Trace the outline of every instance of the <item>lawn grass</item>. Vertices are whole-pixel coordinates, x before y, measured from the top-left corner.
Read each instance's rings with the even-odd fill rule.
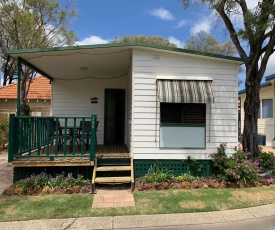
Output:
[[[134,192],[136,207],[96,209],[92,209],[93,195],[87,194],[57,195],[18,196],[0,196],[0,221],[11,221],[20,220],[62,218],[88,217],[97,216],[110,216],[123,215],[146,214],[175,213],[200,212],[224,210],[242,208],[272,203],[275,203],[275,186],[264,187],[240,189],[208,189],[186,190],[171,190]]]

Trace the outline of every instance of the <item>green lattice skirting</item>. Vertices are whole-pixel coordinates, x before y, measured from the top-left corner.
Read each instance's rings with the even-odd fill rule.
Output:
[[[177,176],[184,173],[190,172],[192,175],[197,176],[211,176],[213,173],[213,162],[210,160],[196,160],[194,164],[192,161],[186,160],[134,160],[134,164],[135,178],[141,177],[145,175],[150,167],[152,165],[156,164],[171,170],[174,175]]]

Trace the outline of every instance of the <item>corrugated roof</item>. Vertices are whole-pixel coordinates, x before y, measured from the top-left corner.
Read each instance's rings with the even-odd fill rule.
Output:
[[[31,83],[27,99],[47,99],[47,100],[51,99],[51,85],[49,79],[46,78],[42,76],[39,77],[35,78],[34,78]],[[0,90],[0,99],[16,99],[17,97],[17,83],[13,83],[6,86],[1,87]]]
[[[273,75],[266,76],[265,79],[267,81],[269,81],[275,78],[275,74],[271,74]]]
[[[264,88],[265,87],[273,85],[269,82],[265,82],[265,83],[260,84],[260,88]],[[246,91],[244,88],[243,90],[239,90],[238,93],[239,95],[247,92]]]

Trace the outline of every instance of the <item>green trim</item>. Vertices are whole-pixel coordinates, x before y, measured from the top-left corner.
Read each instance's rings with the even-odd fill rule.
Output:
[[[45,77],[52,81],[54,80],[51,76],[46,73],[33,65],[21,57],[20,57],[22,64],[23,64],[31,68],[37,72],[38,72]]]
[[[18,71],[17,75],[18,75],[17,81],[18,79],[17,88],[17,116],[21,115],[20,106],[21,102],[20,100],[21,94],[20,89],[21,83],[21,79],[22,65],[21,67],[22,62],[22,58],[19,57],[18,59],[18,63],[17,70],[18,68],[17,72]]]
[[[78,155],[74,154],[56,155],[34,155],[36,156],[32,155],[18,155],[16,153],[13,157],[15,158],[13,159],[30,158],[50,158],[55,159],[53,158],[73,157],[90,157],[90,154],[84,154]]]
[[[234,61],[244,63],[242,62],[247,62],[247,59],[240,58],[236,57],[226,56],[222,55],[203,52],[185,49],[179,48],[162,46],[158,45],[135,42],[132,42],[134,43],[115,43],[105,44],[93,45],[75,46],[59,47],[43,48],[27,49],[15,50],[11,50],[5,51],[5,53],[11,56],[18,54],[27,53],[47,52],[56,51],[81,50],[84,49],[109,48],[124,47],[126,48],[129,47],[144,47],[162,50],[172,51],[176,52],[203,56],[222,59]]]

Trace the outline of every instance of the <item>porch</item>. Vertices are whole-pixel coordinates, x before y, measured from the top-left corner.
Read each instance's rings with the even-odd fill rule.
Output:
[[[94,166],[94,161],[90,161],[89,156],[81,156],[81,152],[76,152],[75,156],[65,157],[67,156],[61,157],[52,153],[46,156],[42,154],[38,157],[35,155],[31,155],[34,157],[22,158],[16,158],[9,164],[14,167],[40,167],[63,166]],[[130,153],[126,145],[97,145],[97,150],[95,154],[95,158],[100,159],[113,159],[130,158]],[[89,155],[89,151],[85,151],[85,155]],[[54,147],[51,147],[52,152],[54,152]],[[69,146],[66,147],[69,148]]]
[[[98,122],[95,115],[88,117],[27,117],[10,115],[9,152],[8,159],[9,165],[16,167],[35,167],[58,166],[94,166],[94,159],[105,158],[130,158],[130,154],[126,145],[97,145],[97,135],[96,133]]]

